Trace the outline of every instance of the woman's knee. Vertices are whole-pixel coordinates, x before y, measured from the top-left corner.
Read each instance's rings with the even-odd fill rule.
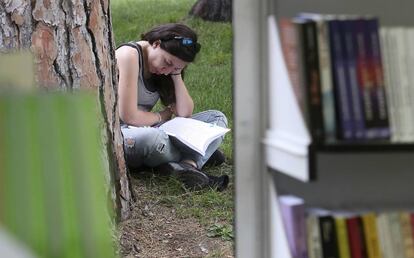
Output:
[[[216,110],[211,110],[207,111],[210,112],[212,117],[215,117],[212,119],[214,119],[216,124],[222,127],[227,127],[228,125],[228,121],[226,115],[220,111]]]
[[[196,114],[192,117],[195,119],[203,121],[208,123],[212,123],[222,127],[226,127],[228,126],[228,122],[227,118],[223,112],[216,110],[208,110]]]

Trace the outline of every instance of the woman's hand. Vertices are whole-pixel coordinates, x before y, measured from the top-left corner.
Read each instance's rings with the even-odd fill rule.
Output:
[[[167,108],[169,108],[169,109],[172,113],[173,114],[176,116],[177,116],[176,106],[174,102],[173,104],[168,105]]]
[[[164,108],[162,111],[159,112],[159,113],[161,117],[161,122],[166,122],[164,121],[170,120],[173,114],[173,113],[169,107]]]

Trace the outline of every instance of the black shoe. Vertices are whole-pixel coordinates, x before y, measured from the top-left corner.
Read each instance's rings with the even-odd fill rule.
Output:
[[[215,189],[220,192],[226,189],[229,183],[229,177],[226,175],[218,176],[220,177],[208,175],[209,179],[209,186],[214,189]]]
[[[184,162],[169,162],[159,166],[157,169],[160,173],[170,175],[175,177],[184,184],[185,187],[192,190],[199,190],[208,186],[210,181],[209,177],[206,174],[189,164]]]
[[[205,164],[205,166],[218,166],[225,162],[225,156],[223,152],[221,150],[217,149],[210,157]]]

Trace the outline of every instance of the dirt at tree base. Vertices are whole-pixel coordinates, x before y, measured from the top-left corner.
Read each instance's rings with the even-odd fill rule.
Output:
[[[175,209],[157,201],[147,189],[143,182],[138,178],[131,178],[131,186],[137,199],[133,209],[131,218],[120,223],[118,228],[119,234],[120,256],[125,258],[140,257],[227,257],[234,257],[233,250],[233,243],[219,238],[211,238],[207,236],[207,230],[194,218],[179,218],[176,214]]]

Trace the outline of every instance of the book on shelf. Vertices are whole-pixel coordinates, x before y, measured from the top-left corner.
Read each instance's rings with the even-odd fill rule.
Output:
[[[353,131],[353,138],[360,140],[365,138],[365,126],[361,88],[358,79],[357,59],[357,55],[356,48],[357,50],[356,29],[356,18],[352,17],[339,20],[341,39],[342,37],[342,43],[344,47],[344,51],[343,56],[344,60],[345,76],[346,86],[349,98],[349,104],[351,111],[352,115]]]
[[[303,62],[303,54],[301,42],[302,42],[302,35],[301,28],[300,24],[293,22],[293,20],[289,18],[282,18],[279,22],[280,34],[280,38],[283,55],[285,61],[288,74],[296,99],[301,111],[304,119],[309,126],[308,109],[306,106],[305,99],[304,85]]]
[[[308,257],[311,258],[323,258],[321,240],[321,236],[319,224],[319,220],[318,216],[320,216],[314,212],[311,212],[307,211],[306,222],[307,241]]]
[[[332,15],[326,15],[315,13],[299,13],[298,16],[306,19],[313,20],[316,24],[316,28],[317,48],[319,63],[320,90],[322,105],[322,113],[324,133],[324,137],[326,141],[332,141],[336,139],[336,127],[335,104],[331,68],[331,62],[329,38],[328,22],[336,17]]]
[[[401,233],[402,235],[403,245],[405,258],[414,258],[414,242],[412,229],[411,220],[411,216],[410,212],[406,211],[401,211],[400,214]]]
[[[354,129],[353,116],[350,103],[351,103],[351,95],[347,85],[345,53],[345,47],[343,43],[343,37],[341,31],[341,21],[338,19],[333,19],[328,22],[331,56],[332,69],[334,92],[336,103],[335,102],[337,121],[337,138],[345,140],[350,140],[354,139]]]
[[[394,258],[404,258],[404,247],[403,242],[401,225],[400,218],[400,213],[396,211],[392,211],[394,212],[388,212],[384,214],[389,227],[389,232],[391,240],[392,253]]]
[[[296,196],[290,195],[283,195],[279,197],[279,202],[281,213],[290,250],[293,258],[308,258],[307,243],[307,239],[305,215],[305,209],[304,200]]]
[[[294,18],[283,18],[279,20],[281,46],[288,73],[289,78],[299,106],[314,142],[356,141],[389,140],[396,142],[414,142],[414,86],[414,74],[409,70],[414,64],[414,28],[398,27],[385,30],[381,28],[378,17],[365,15],[329,15],[314,13],[298,13]]]
[[[364,232],[364,236],[365,240],[368,258],[380,258],[382,257],[380,247],[380,245],[376,220],[376,214],[372,212],[368,212],[361,215]]]
[[[221,127],[216,125],[212,124],[189,118],[176,117],[160,125],[159,128],[165,132],[165,133],[181,142],[186,145],[200,154],[204,156],[207,149],[211,142],[220,137],[225,135],[230,129]]]
[[[335,213],[334,215],[336,230],[338,243],[339,255],[340,258],[351,258],[349,243],[347,226],[346,223],[346,218],[350,217],[349,213]]]
[[[358,216],[351,217],[346,219],[348,234],[349,243],[351,255],[352,258],[368,258],[367,253],[365,240],[364,235],[364,230],[361,216],[357,215]]]
[[[320,216],[319,219],[319,224],[321,237],[321,241],[323,257],[325,258],[332,257],[332,258],[339,257],[339,248],[338,244],[336,228],[335,221],[334,217],[331,215],[326,215],[324,216]]]
[[[375,113],[374,114],[376,124],[376,128],[379,134],[376,138],[386,139],[390,138],[390,133],[389,120],[387,106],[387,101],[385,93],[385,86],[383,64],[382,58],[381,51],[379,32],[379,19],[376,17],[365,18],[366,30],[365,41],[368,54],[368,60],[370,63],[370,67],[372,71],[374,83],[374,96],[373,100],[376,101],[373,103]]]

